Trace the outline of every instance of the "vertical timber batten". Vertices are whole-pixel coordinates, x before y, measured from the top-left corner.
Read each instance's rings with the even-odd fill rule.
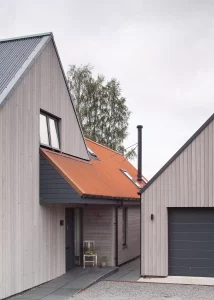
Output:
[[[75,115],[52,41],[51,40],[11,94],[0,110],[0,213],[0,244],[5,246],[0,248],[0,299],[5,298],[23,291],[62,275],[65,271],[65,239],[64,228],[59,221],[65,218],[63,205],[54,205],[40,206],[39,201],[39,120],[40,108],[61,118],[61,150],[66,153],[88,159],[88,154]]]

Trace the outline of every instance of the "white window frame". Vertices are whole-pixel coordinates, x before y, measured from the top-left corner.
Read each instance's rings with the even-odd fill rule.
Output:
[[[60,122],[59,118],[58,118],[47,113],[42,111],[40,111],[40,115],[42,115],[46,117],[47,126],[48,136],[48,140],[49,144],[47,144],[41,143],[41,135],[40,138],[40,145],[46,147],[59,151],[60,151],[60,142],[59,125],[59,120]],[[56,132],[58,140],[59,148],[55,147],[52,146],[51,137],[50,123],[50,119],[54,120],[56,128]]]

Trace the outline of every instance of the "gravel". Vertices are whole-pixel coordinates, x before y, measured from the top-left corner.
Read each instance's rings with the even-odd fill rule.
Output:
[[[167,284],[158,284],[142,283],[120,282],[106,281],[102,281],[82,292],[70,299],[79,300],[131,300],[129,299],[138,300],[209,300],[214,299],[214,287],[206,286],[187,285]]]

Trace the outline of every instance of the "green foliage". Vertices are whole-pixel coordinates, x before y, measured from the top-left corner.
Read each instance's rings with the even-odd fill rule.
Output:
[[[89,249],[86,245],[84,248],[84,254],[87,255],[91,255],[96,254],[96,253],[95,249]]]
[[[104,75],[98,75],[97,78],[93,78],[92,73],[92,67],[88,65],[78,67],[71,65],[67,75],[69,88],[74,101],[79,119],[85,136],[90,139],[101,144],[121,153],[124,155],[128,154],[128,158],[131,159],[135,157],[136,153],[132,150],[127,153],[123,145],[123,143],[128,134],[128,123],[131,112],[129,110],[126,104],[126,99],[121,94],[120,83],[114,78],[109,81],[105,81]]]

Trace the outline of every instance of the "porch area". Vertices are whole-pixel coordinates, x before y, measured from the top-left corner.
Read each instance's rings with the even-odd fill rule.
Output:
[[[59,277],[23,293],[10,298],[16,300],[41,300],[39,299],[48,300],[65,300],[71,297],[75,294],[85,289],[99,281],[113,274],[118,271],[118,267],[111,267],[99,268],[89,267],[84,269],[80,267],[77,267]]]

